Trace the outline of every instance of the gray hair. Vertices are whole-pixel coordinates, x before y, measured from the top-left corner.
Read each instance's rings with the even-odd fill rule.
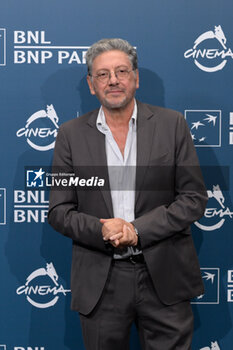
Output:
[[[118,38],[114,38],[112,39],[102,39],[92,45],[88,50],[85,57],[86,57],[86,62],[88,70],[88,74],[91,75],[92,73],[92,66],[93,62],[96,57],[104,52],[110,51],[113,50],[118,50],[123,52],[127,54],[131,63],[133,71],[134,70],[138,68],[137,59],[137,54],[135,48],[131,45],[130,45],[128,41]]]

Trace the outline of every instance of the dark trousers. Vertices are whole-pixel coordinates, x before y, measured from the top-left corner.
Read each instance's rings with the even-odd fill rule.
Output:
[[[142,350],[191,350],[191,345],[193,329],[193,317],[190,302],[186,301],[170,306],[166,306],[160,301],[154,288],[146,267],[145,263],[140,263],[132,264],[131,262],[115,261],[112,265],[108,280],[102,296],[96,307],[88,316],[80,315],[83,337],[86,350],[128,350],[129,346],[130,330],[134,321],[138,329]]]

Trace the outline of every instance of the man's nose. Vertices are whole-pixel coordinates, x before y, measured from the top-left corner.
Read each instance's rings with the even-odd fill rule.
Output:
[[[109,74],[109,84],[112,85],[118,84],[118,82],[119,82],[116,74],[115,71],[110,71]]]

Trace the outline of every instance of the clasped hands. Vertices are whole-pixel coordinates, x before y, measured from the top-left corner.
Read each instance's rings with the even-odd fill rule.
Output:
[[[103,239],[104,241],[108,241],[110,243],[115,247],[122,248],[120,247],[131,246],[136,246],[138,243],[138,235],[137,235],[133,225],[131,223],[124,220],[120,218],[113,218],[109,219],[100,219],[100,222],[103,224],[102,229],[102,233]]]

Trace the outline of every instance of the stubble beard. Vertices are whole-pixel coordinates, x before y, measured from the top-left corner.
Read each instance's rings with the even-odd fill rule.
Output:
[[[107,97],[105,98],[100,98],[100,97],[96,92],[96,96],[99,100],[102,106],[111,111],[121,110],[127,107],[134,98],[134,95],[133,95],[130,97],[125,96],[122,100],[114,102],[115,101],[109,101]]]
[[[102,105],[106,108],[110,110],[116,110],[123,109],[128,105],[129,101],[128,102],[126,96],[124,99],[118,102],[111,102],[106,99],[103,99],[101,102]]]

